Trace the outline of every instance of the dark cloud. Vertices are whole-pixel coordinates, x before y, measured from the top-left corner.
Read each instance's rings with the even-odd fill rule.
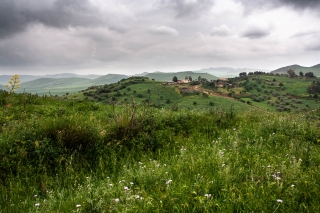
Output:
[[[85,27],[90,26],[96,26],[104,22],[99,15],[99,9],[93,5],[87,0],[58,0],[50,4],[46,5],[46,7],[32,7],[32,3],[36,3],[36,0],[30,1],[26,1],[0,0],[0,38],[9,36],[13,34],[24,30],[32,23],[40,23],[50,27],[63,28],[70,27],[77,27],[81,26]]]
[[[242,34],[243,37],[246,37],[252,39],[257,39],[265,37],[269,35],[270,33],[271,32],[267,29],[265,29],[257,27],[253,27],[246,29]]]
[[[200,17],[203,13],[210,10],[214,3],[214,1],[212,0],[162,0],[161,3],[162,6],[169,8],[175,12],[175,17],[178,18],[196,18]]]
[[[237,0],[239,1],[245,5],[246,9],[247,12],[251,12],[257,9],[270,8],[285,6],[291,7],[298,10],[311,9],[318,10],[320,7],[320,0],[267,0],[269,1],[261,0]]]
[[[303,8],[301,9],[310,8],[315,8],[320,6],[320,1],[318,0],[277,0],[276,3],[286,5],[292,6],[296,8]]]

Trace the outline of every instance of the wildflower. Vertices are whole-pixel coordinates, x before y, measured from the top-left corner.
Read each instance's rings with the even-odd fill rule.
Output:
[[[226,164],[225,165],[223,162],[222,167],[225,167]]]
[[[108,185],[112,187],[113,185],[114,184],[110,184]]]
[[[116,204],[117,203],[120,201],[117,197],[115,200]]]
[[[133,185],[135,183],[131,182],[130,181],[130,185]]]
[[[35,198],[39,195],[35,194],[37,195],[34,195],[34,199]]]
[[[130,189],[126,186],[125,185],[124,190],[129,191]]]
[[[40,203],[36,203],[35,206],[38,207],[40,206]]]
[[[78,204],[77,203],[76,208],[80,208],[81,206],[82,205]]]
[[[167,185],[171,184],[172,180],[169,180],[167,181],[166,182]]]
[[[280,180],[282,178],[278,177],[275,177],[276,180]]]
[[[186,151],[186,149],[183,145],[180,150],[181,152]]]
[[[206,199],[208,199],[213,195],[209,194],[205,194],[204,196],[208,198]]]
[[[296,186],[293,184],[292,183],[291,188],[294,188]]]
[[[280,199],[277,199],[278,204],[279,203],[282,203],[284,201]]]
[[[268,165],[267,168],[271,168],[271,165]]]
[[[234,131],[236,131],[236,128],[233,128]]]
[[[163,166],[167,166],[165,163]]]

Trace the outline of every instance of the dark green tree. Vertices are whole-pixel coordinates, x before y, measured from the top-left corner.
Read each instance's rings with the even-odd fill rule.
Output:
[[[177,82],[178,80],[178,79],[175,75],[172,80],[173,82]]]

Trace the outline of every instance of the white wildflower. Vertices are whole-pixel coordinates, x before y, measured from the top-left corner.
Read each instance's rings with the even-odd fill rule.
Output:
[[[211,197],[213,195],[209,194],[205,194],[204,196],[208,198],[207,199]]]
[[[171,184],[172,180],[169,180],[167,181],[166,182],[167,185]]]
[[[40,203],[36,203],[35,206],[38,207],[40,206]]]
[[[120,201],[117,197],[115,200],[116,204],[117,203]]]
[[[284,201],[280,199],[277,199],[278,204],[279,203],[282,203]]]
[[[80,208],[81,206],[82,205],[78,204],[77,203],[76,208]]]

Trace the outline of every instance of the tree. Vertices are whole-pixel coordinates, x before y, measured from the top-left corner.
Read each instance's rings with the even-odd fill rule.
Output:
[[[178,79],[175,75],[172,80],[173,82],[177,82],[178,80]]]
[[[241,72],[240,74],[239,72],[239,77],[246,77],[247,75],[247,73],[245,72]]]
[[[13,75],[10,79],[8,83],[10,83],[4,86],[8,89],[8,94],[9,94],[13,93],[16,89],[20,88],[20,77],[17,74]]]
[[[313,73],[314,72],[307,72],[306,74],[305,72],[305,77],[310,78],[314,78],[315,77]]]
[[[287,70],[287,71],[289,78],[292,78],[298,76],[294,73],[296,72],[292,69],[291,69]]]
[[[300,77],[303,77],[304,75],[302,71],[300,71],[299,74]]]
[[[318,80],[319,81],[314,81],[307,87],[307,91],[309,94],[313,94],[320,93],[320,81]]]
[[[192,77],[190,75],[189,77],[189,81],[192,81]]]

